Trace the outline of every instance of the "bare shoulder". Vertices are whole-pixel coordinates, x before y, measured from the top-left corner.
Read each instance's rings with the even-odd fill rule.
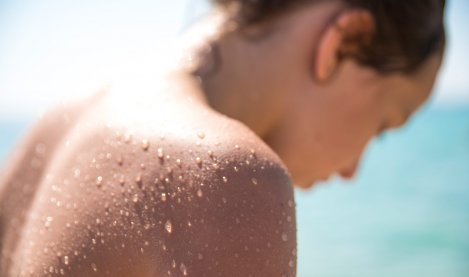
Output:
[[[192,150],[192,157],[187,157],[188,164],[183,165],[191,181],[186,186],[182,203],[173,215],[173,219],[176,224],[171,235],[174,249],[184,249],[176,259],[177,264],[182,264],[195,276],[295,276],[296,268],[296,226],[292,183],[287,172],[274,153],[261,141],[243,126],[235,122],[229,122],[217,131],[200,133],[194,144],[187,151]]]
[[[18,266],[26,272],[37,272],[52,276],[157,276],[161,275],[184,276],[295,276],[296,264],[296,232],[293,190],[289,176],[279,159],[263,142],[242,125],[229,119],[202,112],[188,118],[171,117],[171,122],[165,122],[166,116],[161,114],[159,119],[152,121],[137,119],[133,121],[91,120],[98,117],[91,112],[87,121],[68,135],[66,145],[48,166],[50,173],[44,179],[31,209],[34,215],[26,224],[16,258],[27,262]]]

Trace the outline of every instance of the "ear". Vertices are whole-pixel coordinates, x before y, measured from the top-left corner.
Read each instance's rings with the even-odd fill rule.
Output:
[[[316,53],[316,58],[314,64],[313,74],[318,81],[327,81],[334,73],[337,69],[340,63],[339,59],[341,56],[352,55],[358,53],[363,45],[369,42],[375,30],[375,22],[370,12],[363,9],[355,9],[342,12],[329,23],[320,38]]]

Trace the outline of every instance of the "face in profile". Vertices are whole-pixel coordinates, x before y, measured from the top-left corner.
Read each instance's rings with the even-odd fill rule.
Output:
[[[311,187],[315,182],[328,179],[332,174],[339,174],[344,177],[349,178],[353,177],[365,147],[370,140],[386,130],[402,126],[417,109],[428,99],[441,63],[442,53],[431,55],[413,74],[394,73],[381,74],[370,68],[365,68],[352,61],[347,61],[342,64],[330,81],[315,88],[304,87],[298,90],[295,95],[294,108],[290,109],[287,118],[284,122],[282,131],[276,134],[280,137],[273,141],[272,146],[288,166],[295,184],[301,187]]]

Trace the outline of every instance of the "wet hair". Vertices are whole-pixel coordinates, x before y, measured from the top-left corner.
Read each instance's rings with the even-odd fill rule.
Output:
[[[351,9],[356,8],[366,9],[373,15],[376,26],[376,30],[371,39],[362,44],[359,51],[346,57],[351,56],[363,65],[370,66],[383,73],[399,71],[410,72],[415,71],[432,54],[441,49],[445,39],[445,35],[443,23],[443,16],[445,4],[445,0],[340,0]],[[236,7],[233,18],[237,25],[241,28],[256,24],[264,23],[290,11],[294,8],[305,4],[332,0],[212,0],[213,3],[222,7]]]

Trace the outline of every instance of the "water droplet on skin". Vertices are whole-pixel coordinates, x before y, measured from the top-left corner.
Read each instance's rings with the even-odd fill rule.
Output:
[[[255,186],[256,184],[257,186],[258,182],[256,178],[252,178],[251,181]]]
[[[199,167],[202,165],[202,161],[200,157],[196,157],[196,162]]]
[[[177,159],[176,162],[179,167],[182,165],[180,164],[182,164],[180,159]]]
[[[51,224],[53,220],[53,217],[49,216],[48,218],[47,216],[45,223],[45,227],[50,227]]]
[[[239,150],[240,148],[240,146],[239,145],[235,145],[235,149]]]
[[[117,164],[120,166],[124,165],[123,164],[123,157],[122,156],[118,156],[117,160]]]
[[[125,183],[125,177],[123,176],[121,176],[119,180],[120,185],[123,186]]]
[[[140,174],[138,174],[135,180],[135,182],[139,185],[143,184],[142,183],[142,175]]]
[[[65,265],[68,265],[69,264],[69,260],[68,256],[64,256],[63,260]]]
[[[81,173],[80,169],[75,169],[74,172],[74,176],[75,178],[79,178],[81,174]]]
[[[100,187],[102,186],[103,178],[102,176],[98,176],[96,179],[96,184],[99,188]]]
[[[281,236],[283,242],[287,242],[288,241],[288,237],[287,234],[283,233]]]
[[[233,169],[236,171],[234,172],[237,172],[239,171],[239,168],[236,166],[235,165]]]
[[[205,137],[205,133],[203,132],[198,132],[197,135],[200,139],[204,139]]]
[[[223,176],[222,179],[224,183],[227,183],[228,181],[227,177]]]
[[[166,203],[167,197],[166,193],[162,193],[161,195],[161,199],[164,203],[165,201]]]
[[[200,197],[204,196],[203,195],[203,193],[201,189],[199,188],[197,192],[197,196]]]
[[[180,269],[181,271],[184,276],[187,276],[187,270],[186,266],[182,263],[181,262]]]
[[[163,159],[164,157],[163,149],[162,148],[158,148],[157,151],[157,155],[159,159]]]
[[[98,270],[96,264],[92,263],[91,266],[92,270],[95,272],[99,271]]]
[[[149,141],[146,139],[145,138],[142,142],[142,148],[144,151],[148,151],[149,147]]]
[[[170,235],[172,232],[172,224],[168,219],[165,224],[165,229]]]
[[[138,198],[138,194],[134,194],[133,198],[132,199],[133,202],[136,203],[137,203],[139,199]]]
[[[176,268],[176,263],[174,259],[172,261],[172,268]]]

